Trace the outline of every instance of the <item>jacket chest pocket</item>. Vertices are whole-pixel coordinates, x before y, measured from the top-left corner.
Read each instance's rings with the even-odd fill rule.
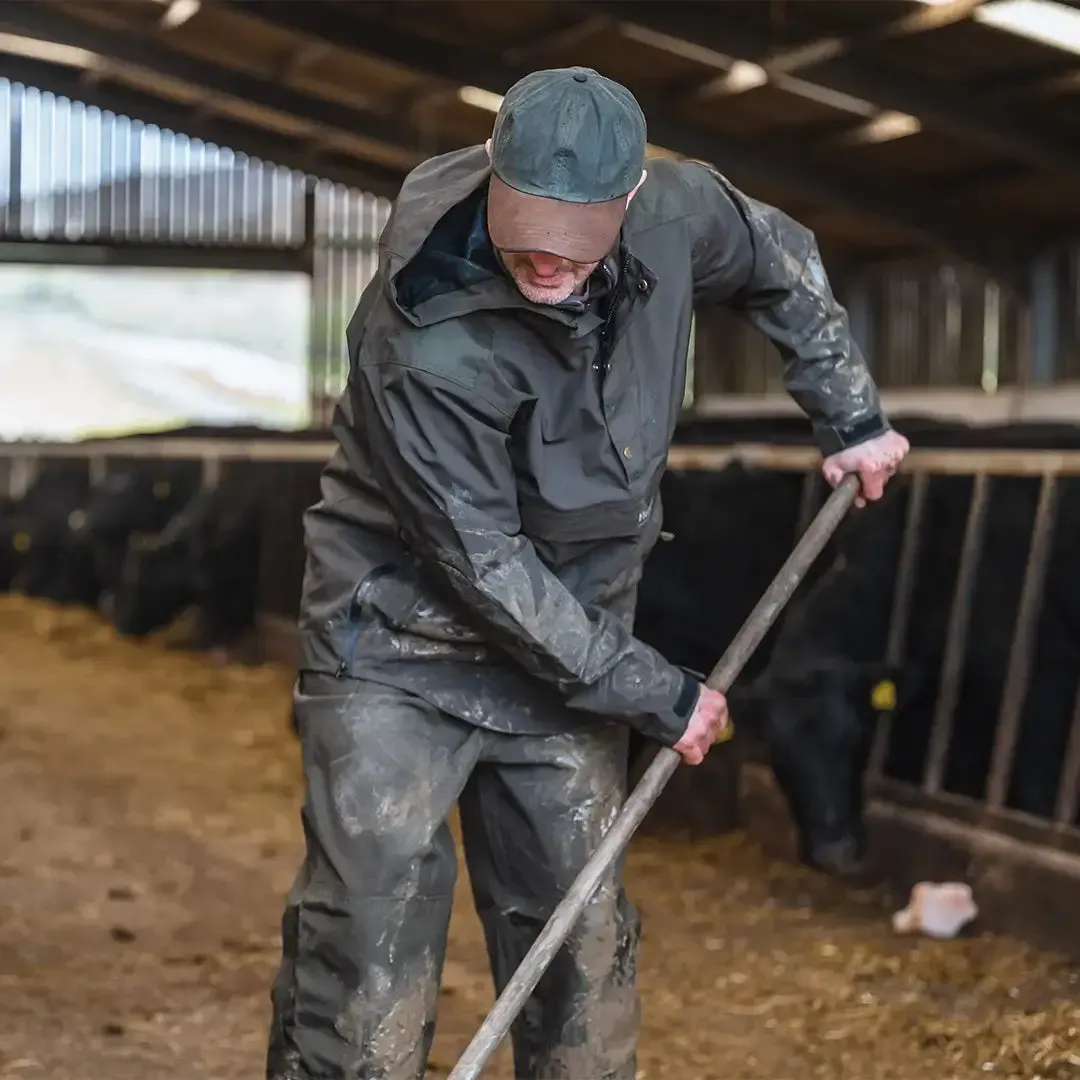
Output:
[[[523,531],[532,539],[555,545],[571,545],[594,544],[605,540],[651,542],[658,531],[662,514],[658,489],[650,489],[646,494],[634,498],[575,509],[558,509],[538,500],[520,498],[519,510]]]

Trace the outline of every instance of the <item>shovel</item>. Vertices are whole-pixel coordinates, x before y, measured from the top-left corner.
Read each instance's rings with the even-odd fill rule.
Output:
[[[447,1080],[476,1080],[504,1037],[569,934],[591,896],[677,768],[682,755],[664,746],[657,754],[596,849],[548,921],[450,1074]],[[859,489],[859,478],[854,473],[845,477],[820,510],[707,679],[708,687],[726,693],[850,508]]]

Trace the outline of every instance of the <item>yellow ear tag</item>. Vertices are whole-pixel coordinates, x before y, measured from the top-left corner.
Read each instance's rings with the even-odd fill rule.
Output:
[[[171,491],[171,485],[169,481],[165,480],[158,480],[153,487],[153,494],[156,499],[161,500],[167,497]]]
[[[871,693],[871,703],[873,708],[878,711],[891,711],[895,709],[897,697],[895,684],[890,680],[884,680],[875,685]]]
[[[12,548],[16,551],[22,553],[28,551],[31,545],[31,541],[29,535],[24,532],[16,532],[12,538]]]

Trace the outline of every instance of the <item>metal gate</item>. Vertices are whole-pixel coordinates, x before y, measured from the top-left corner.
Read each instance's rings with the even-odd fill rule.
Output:
[[[951,450],[912,450],[904,467],[912,484],[903,528],[885,660],[900,662],[910,617],[918,544],[926,526],[926,493],[932,476],[969,477],[973,483],[953,591],[948,600],[948,640],[940,661],[940,679],[930,732],[930,746],[920,784],[911,784],[886,777],[883,767],[889,735],[888,719],[879,729],[869,765],[868,786],[884,816],[905,820],[914,832],[911,874],[919,873],[929,826],[943,822],[969,853],[990,845],[994,860],[1029,865],[1033,869],[1011,895],[1018,898],[1034,888],[1038,872],[1048,876],[1040,894],[1057,903],[1061,917],[1055,924],[1042,900],[1014,906],[1026,908],[1036,933],[1067,922],[1066,933],[1077,934],[1073,913],[1080,896],[1080,686],[1057,783],[1054,814],[1041,818],[1006,807],[1008,784],[1016,753],[1025,695],[1029,683],[1035,634],[1046,588],[1046,575],[1061,487],[1067,478],[1080,476],[1080,452]],[[991,482],[1000,476],[1037,478],[1040,490],[1030,537],[984,798],[970,798],[943,791],[944,764],[950,748],[961,670],[966,651],[974,581],[983,549]],[[38,459],[84,457],[98,472],[109,459],[127,456],[202,460],[209,478],[233,462],[253,462],[275,471],[274,496],[281,502],[266,520],[273,533],[264,551],[262,613],[277,635],[294,628],[303,550],[300,510],[314,500],[317,475],[334,449],[333,444],[135,438],[92,446],[0,444],[0,488],[29,479]],[[824,494],[818,450],[808,447],[733,446],[723,447],[676,446],[669,453],[671,468],[715,471],[736,460],[760,468],[805,471],[799,530],[809,522]]]

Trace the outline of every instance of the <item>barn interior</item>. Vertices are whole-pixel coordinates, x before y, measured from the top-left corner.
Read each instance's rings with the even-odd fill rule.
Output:
[[[801,863],[791,811],[766,750],[738,733],[696,769],[679,769],[629,844],[627,887],[642,916],[640,1080],[1017,1077],[1063,1080],[1080,1074],[1080,587],[1075,566],[1080,490],[1080,3],[1052,0],[730,0],[660,3],[572,0],[0,0],[0,620],[0,1076],[6,1080],[141,1080],[264,1076],[270,985],[280,959],[282,907],[303,853],[301,751],[290,721],[304,555],[303,512],[319,498],[319,475],[334,448],[329,426],[349,372],[344,330],[376,265],[378,239],[404,177],[426,158],[485,141],[505,90],[531,69],[584,64],[626,84],[646,110],[651,155],[700,161],[810,228],[892,422],[913,444],[891,504],[860,511],[888,537],[879,662],[890,672],[920,672],[909,704],[900,678],[876,682],[861,774],[872,871],[844,878]],[[664,483],[665,525],[675,536],[651,557],[649,602],[675,611],[665,639],[714,663],[827,497],[814,447],[774,346],[733,309],[695,311],[683,412]],[[194,506],[246,507],[238,562],[198,594],[186,579],[145,619],[123,603],[124,568],[166,549]],[[449,1075],[495,999],[462,863],[428,1078]],[[898,929],[894,917],[923,882],[966,884],[978,910],[952,937]],[[105,569],[86,554],[90,498],[127,474],[141,495]],[[784,503],[711,516],[736,466]],[[814,573],[859,551],[837,534]],[[505,1042],[483,1075],[512,1076]],[[754,661],[761,672],[778,637],[770,631]]]

